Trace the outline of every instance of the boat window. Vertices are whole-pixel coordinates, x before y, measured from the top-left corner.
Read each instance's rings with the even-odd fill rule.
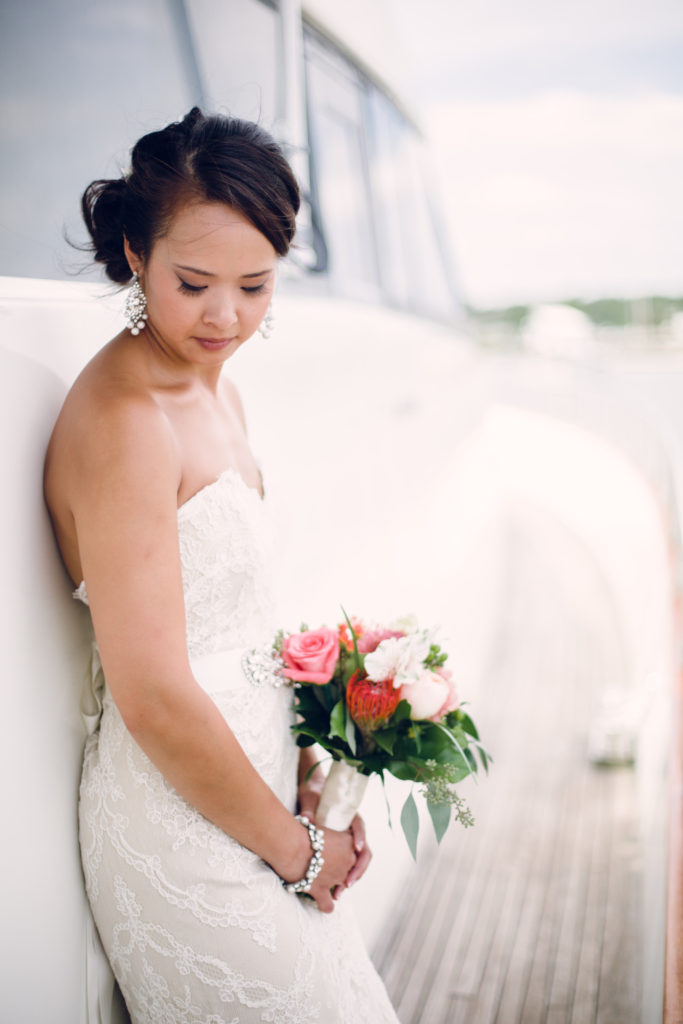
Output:
[[[319,44],[316,37],[308,33],[305,38],[305,50],[312,171],[311,176],[320,213],[327,251],[327,271],[336,290],[342,294],[379,297],[379,284],[371,210],[365,143],[362,83],[351,66],[336,57],[334,51]]]
[[[80,243],[85,237],[79,210],[79,196],[92,179],[117,176],[129,163],[129,148],[143,133],[159,128],[188,111],[193,104],[260,120],[268,128],[279,118],[277,81],[281,71],[278,5],[266,0],[52,0],[45,4],[15,2],[2,5],[0,36],[0,118],[3,153],[0,190],[0,275],[71,279],[76,271],[85,276],[101,276],[90,260],[67,243],[65,236]]]
[[[277,124],[283,117],[283,91],[278,85],[282,80],[281,26],[278,5],[264,0],[228,0],[218,4],[215,0],[185,0],[189,23],[201,70],[203,90],[208,109],[256,121],[277,134]]]
[[[456,319],[459,308],[449,269],[447,248],[433,213],[434,197],[429,188],[423,141],[412,123],[381,88],[313,28],[305,26],[306,79],[311,148],[310,154],[312,193],[328,254],[328,272],[332,290],[344,296],[376,298],[399,308],[445,320]]]
[[[47,4],[15,3],[3,5],[0,51],[0,104],[4,150],[0,196],[0,274],[53,278],[69,276],[89,262],[65,242],[64,231],[75,239],[83,239],[78,202],[81,192],[93,178],[116,177],[127,163],[129,146],[145,131],[162,126],[197,101],[173,6],[162,0],[52,0]]]
[[[381,254],[382,282],[386,296],[395,305],[448,319],[453,312],[453,297],[448,270],[448,256],[434,216],[434,198],[429,189],[429,173],[422,141],[413,127],[380,90],[370,88],[368,92],[368,142],[370,153],[370,166],[378,249]]]

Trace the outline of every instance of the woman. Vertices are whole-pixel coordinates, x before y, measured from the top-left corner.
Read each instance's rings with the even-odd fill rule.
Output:
[[[83,209],[95,256],[115,283],[133,282],[127,305],[129,324],[89,362],[69,393],[52,436],[46,460],[45,490],[60,550],[79,597],[89,603],[105,684],[101,722],[86,744],[80,803],[80,841],[88,894],[100,936],[134,1022],[396,1022],[386,995],[338,899],[363,873],[370,857],[359,818],[347,833],[323,829],[324,858],[319,858],[315,828],[293,812],[314,814],[322,779],[305,780],[313,760],[291,740],[291,691],[250,681],[240,667],[241,650],[271,638],[266,519],[259,472],[249,449],[239,397],[221,373],[224,363],[267,317],[279,258],[286,254],[294,233],[299,194],[292,172],[272,139],[254,124],[202,114],[196,107],[183,121],[141,138],[133,149],[131,174],[120,180],[94,182],[83,195]]]

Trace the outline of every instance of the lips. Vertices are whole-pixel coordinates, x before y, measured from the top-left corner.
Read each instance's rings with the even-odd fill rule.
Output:
[[[224,338],[212,338],[196,337],[197,342],[203,347],[210,350],[218,350],[227,346],[237,339],[232,337]]]

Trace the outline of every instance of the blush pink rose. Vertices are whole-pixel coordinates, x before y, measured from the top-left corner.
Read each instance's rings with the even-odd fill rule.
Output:
[[[285,664],[284,673],[288,678],[296,682],[307,682],[317,684],[325,684],[330,681],[334,673],[339,656],[339,639],[336,631],[324,628],[289,635],[283,642],[282,657]]]
[[[381,641],[391,638],[398,638],[405,635],[402,631],[383,629],[367,630],[358,637],[357,642],[359,653],[371,653],[375,651]]]
[[[459,702],[453,681],[448,671],[441,669],[437,671],[425,669],[414,682],[403,685],[400,690],[401,699],[407,700],[411,707],[410,718],[414,720],[429,720],[438,722],[450,711],[458,707]]]
[[[436,670],[436,674],[445,682],[448,690],[448,696],[439,711],[439,720],[443,718],[449,713],[457,709],[460,704],[460,699],[454,682],[451,673],[448,669],[442,667]]]

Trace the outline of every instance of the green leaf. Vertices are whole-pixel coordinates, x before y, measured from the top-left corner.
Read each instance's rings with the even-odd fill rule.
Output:
[[[387,812],[387,816],[389,828],[393,830],[393,826],[391,813],[391,809],[387,793],[386,794],[385,777],[383,771],[378,774],[381,780],[383,793]]]
[[[479,734],[473,721],[469,715],[461,712],[460,724],[462,727],[468,734],[476,739],[479,739]]]
[[[385,729],[373,733],[372,737],[378,746],[384,751],[389,754],[393,754],[394,743],[395,743],[397,734],[395,729]]]
[[[347,740],[345,728],[346,718],[346,706],[344,700],[339,700],[332,710],[330,717],[330,725],[329,736],[333,737],[336,736],[345,741]]]
[[[430,814],[436,837],[438,843],[440,843],[449,826],[451,817],[451,808],[450,804],[446,804],[434,803],[427,801],[427,807]]]
[[[346,739],[353,755],[357,754],[356,730],[355,724],[352,718],[348,707],[344,701],[345,711],[345,717]]]
[[[490,754],[482,744],[478,740],[470,739],[470,743],[477,749],[483,767],[488,774],[489,762],[494,761]]]
[[[356,635],[349,618],[345,610],[342,605],[342,611],[350,632],[352,638],[354,653],[354,658],[357,672],[363,670],[363,665],[358,648]]]
[[[308,782],[318,767],[326,761],[331,760],[331,757],[327,757],[321,759],[313,764],[306,773],[304,778],[304,782]]]
[[[331,683],[321,685],[315,684],[310,684],[304,688],[312,694],[314,698],[326,712],[330,712],[338,698],[337,688]]]
[[[297,737],[297,741],[301,747],[301,745],[310,745],[310,742],[305,744],[300,743],[299,740],[302,737],[307,737],[313,742],[322,743],[326,739],[325,734],[303,723],[297,723],[292,726],[292,731]]]
[[[417,846],[417,841],[419,830],[419,817],[417,807],[413,796],[411,792],[404,803],[400,817],[401,823],[409,848],[414,860],[416,860]]]
[[[439,723],[436,723],[437,727],[446,735],[448,736],[453,744],[456,748],[466,764],[470,765],[470,761],[465,752],[453,733],[448,729]],[[472,773],[471,765],[470,767],[470,772]]]
[[[408,720],[410,717],[411,708],[410,703],[406,700],[401,700],[397,706],[391,719],[391,724],[397,724],[404,720]]]

